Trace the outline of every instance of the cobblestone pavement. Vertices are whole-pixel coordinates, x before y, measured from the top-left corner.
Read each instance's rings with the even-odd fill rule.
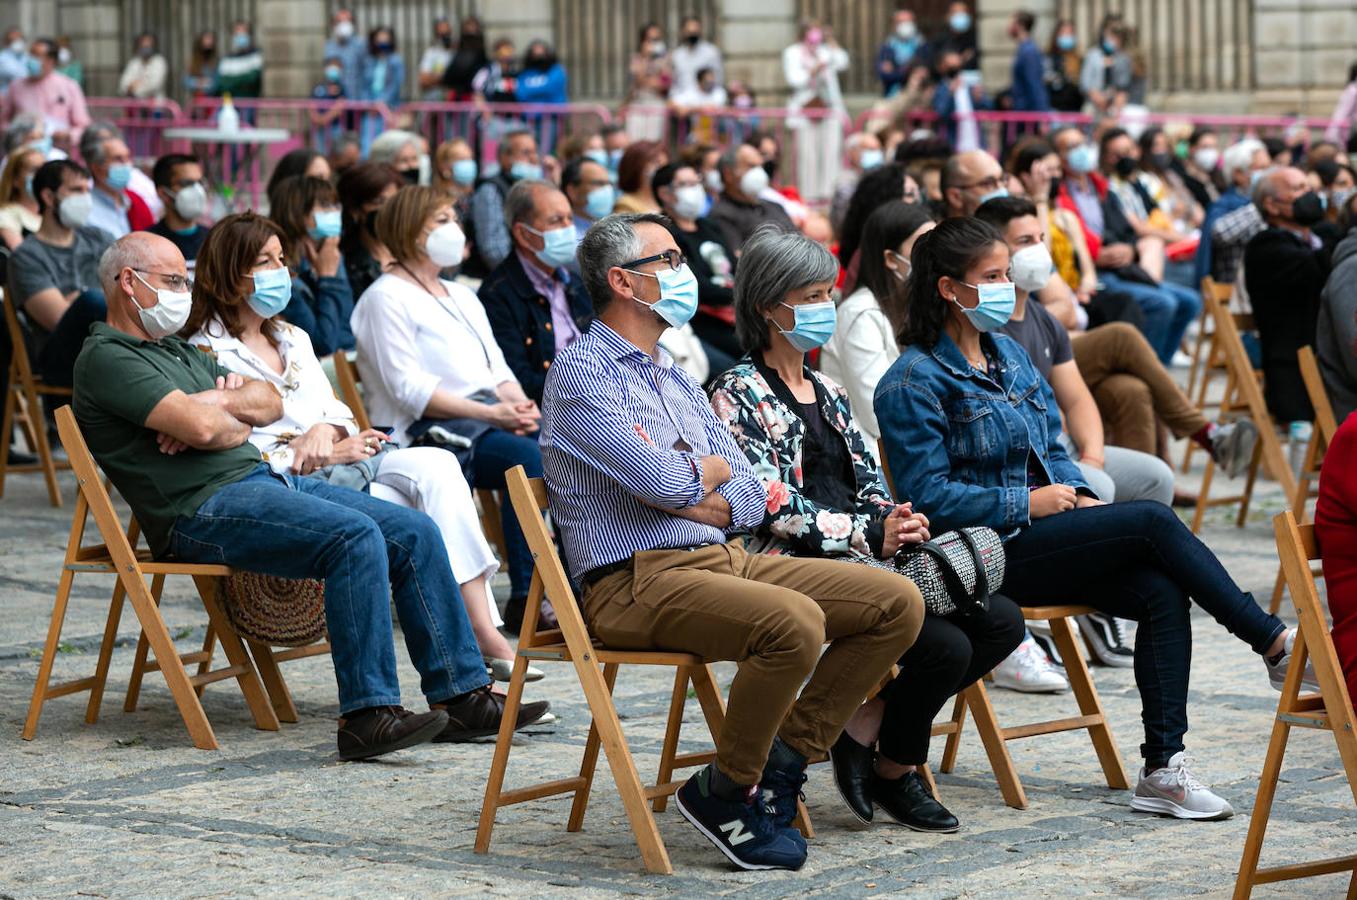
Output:
[[[1003,806],[976,734],[968,724],[955,773],[939,777],[943,799],[964,823],[956,836],[923,835],[885,824],[854,826],[823,766],[812,770],[806,798],[818,832],[806,867],[798,873],[736,873],[672,808],[657,817],[677,874],[665,879],[644,874],[605,766],[601,766],[584,831],[565,833],[566,800],[541,800],[502,811],[489,856],[471,852],[492,745],[427,745],[367,764],[341,764],[335,755],[335,688],[328,658],[292,662],[285,668],[302,720],[275,733],[256,731],[233,681],[210,686],[203,701],[223,749],[211,753],[193,749],[160,677],[149,676],[138,712],[120,710],[136,637],[133,616],[125,614],[101,720],[85,726],[83,695],[48,701],[36,741],[20,740],[69,523],[73,484],[65,475],[66,510],[49,509],[36,476],[12,479],[0,511],[0,897],[243,895],[615,895],[884,896],[910,890],[926,896],[1049,895],[1171,896],[1226,893],[1232,888],[1276,701],[1256,655],[1197,610],[1189,743],[1204,777],[1233,803],[1239,815],[1223,823],[1178,822],[1130,812],[1128,794],[1106,790],[1088,740],[1074,733],[1010,744],[1032,805],[1024,812]],[[1357,845],[1357,818],[1330,739],[1303,731],[1294,738],[1263,861],[1338,855]],[[572,775],[587,732],[587,709],[565,666],[549,666],[547,679],[529,687],[529,698],[550,698],[560,721],[517,738],[508,781]],[[1268,520],[1283,504],[1274,486],[1263,484],[1246,528],[1233,528],[1231,509],[1214,509],[1204,535],[1240,583],[1266,602],[1277,566]],[[618,704],[642,772],[654,774],[671,681],[664,672],[624,671],[617,688]],[[112,581],[106,576],[77,578],[56,675],[72,678],[92,671]],[[1130,669],[1094,669],[1128,772],[1138,766],[1139,706]],[[174,584],[163,603],[171,633],[186,650],[202,639],[205,615],[185,584]],[[1001,723],[1072,714],[1070,697],[1037,697],[992,691]],[[1295,883],[1288,895],[1336,896],[1346,887],[1338,876]],[[415,674],[400,651],[407,706],[422,710]],[[699,729],[695,702],[687,713],[692,739]]]

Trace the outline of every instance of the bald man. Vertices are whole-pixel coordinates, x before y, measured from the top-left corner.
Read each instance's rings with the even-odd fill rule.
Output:
[[[143,231],[115,241],[99,261],[99,276],[108,306],[108,322],[95,324],[75,365],[73,410],[94,457],[130,505],[156,558],[226,565],[280,577],[324,579],[327,623],[340,699],[338,746],[341,759],[366,759],[428,741],[458,741],[497,733],[504,700],[489,691],[489,681],[436,525],[427,516],[315,478],[274,474],[248,439],[254,426],[272,423],[283,414],[281,397],[269,383],[242,379],[175,335],[186,322],[191,305],[185,260],[173,242]],[[392,599],[431,708],[418,715],[401,708],[389,607]],[[201,260],[215,251],[209,236]]]
[[[991,199],[1008,196],[1005,173],[997,160],[984,150],[973,150],[952,155],[943,168],[941,184],[948,217],[972,216],[980,205]]]

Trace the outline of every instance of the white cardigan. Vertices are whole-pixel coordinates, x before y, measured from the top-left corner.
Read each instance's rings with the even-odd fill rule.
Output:
[[[847,390],[853,417],[874,451],[874,444],[881,436],[873,405],[874,392],[881,378],[900,353],[887,317],[870,291],[861,286],[841,303],[837,310],[838,323],[830,339],[823,347],[820,358],[821,371]]]

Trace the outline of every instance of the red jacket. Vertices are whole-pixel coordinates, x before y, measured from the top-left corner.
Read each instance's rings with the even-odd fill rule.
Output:
[[[1320,545],[1328,601],[1332,622],[1332,637],[1347,680],[1350,696],[1357,699],[1357,414],[1352,414],[1340,427],[1326,452],[1321,472],[1315,519],[1317,537]]]
[[[128,215],[129,226],[131,231],[145,231],[155,224],[155,219],[147,203],[137,194],[129,190],[125,190],[124,193],[129,202]]]
[[[1091,257],[1096,260],[1102,244],[1102,239],[1088,228],[1077,206],[1069,192],[1067,182],[1063,177],[1059,182],[1058,191],[1055,202],[1058,207],[1072,212],[1079,221]],[[1100,200],[1105,200],[1108,189],[1108,183],[1106,179],[1096,172],[1091,172],[1088,176]]]

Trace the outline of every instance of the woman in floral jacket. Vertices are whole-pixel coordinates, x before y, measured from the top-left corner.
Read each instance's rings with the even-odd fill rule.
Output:
[[[849,561],[888,567],[898,548],[929,539],[928,519],[906,503],[896,505],[882,482],[875,458],[854,422],[846,392],[828,378],[807,368],[804,353],[823,344],[834,330],[835,308],[831,295],[838,265],[822,246],[802,236],[761,230],[745,246],[735,284],[736,332],[748,356],[714,381],[712,404],[717,416],[726,423],[767,488],[766,515],[751,541],[750,550],[808,556],[837,556]],[[949,697],[981,677],[1017,646],[1025,631],[1017,605],[995,595],[987,617],[976,622],[928,614],[917,642],[901,659],[898,679],[857,712],[830,752],[840,794],[858,819],[870,823],[875,804],[896,822],[918,831],[953,832],[960,826],[956,818],[933,798],[917,768],[927,760],[931,723]]]

